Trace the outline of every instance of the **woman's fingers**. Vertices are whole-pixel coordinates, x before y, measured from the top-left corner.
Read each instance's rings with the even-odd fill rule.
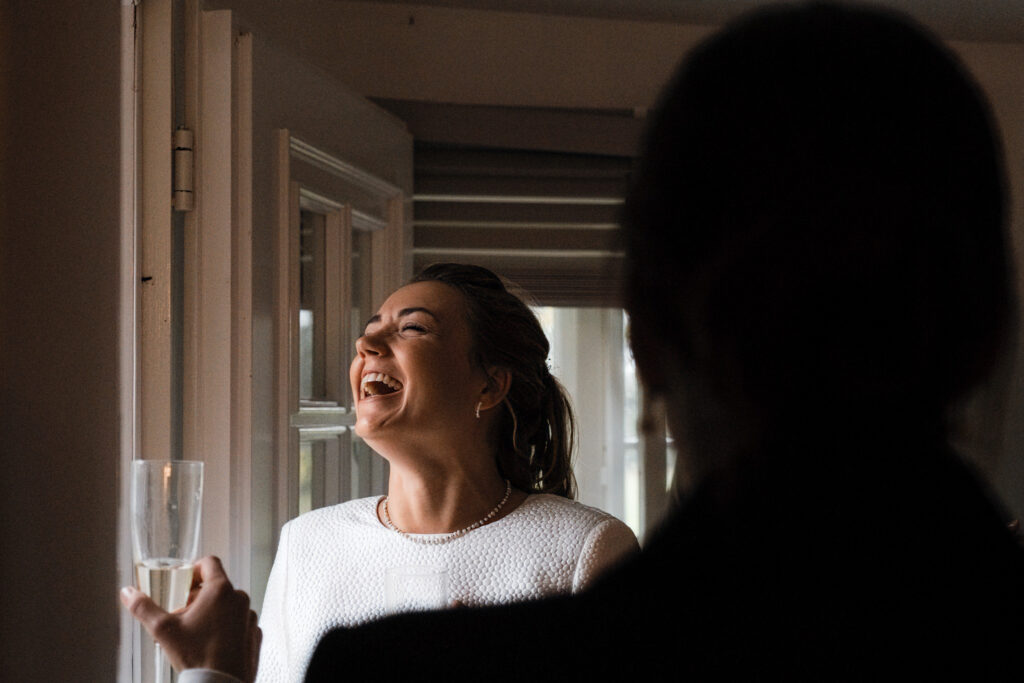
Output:
[[[219,560],[214,557],[203,557],[194,567],[189,603],[184,609],[168,614],[140,591],[131,587],[122,588],[121,599],[125,606],[163,648],[174,668],[207,668],[227,673],[247,682],[254,679],[262,637],[255,612],[251,611],[249,596],[243,591],[234,589]]]
[[[204,584],[208,584],[220,581],[225,581],[230,587],[230,581],[227,576],[220,559],[215,556],[205,556],[196,561],[193,571],[192,589],[194,589]]]
[[[167,617],[168,613],[151,600],[145,593],[131,586],[127,586],[121,589],[120,596],[121,601],[131,614],[152,634],[161,620]]]

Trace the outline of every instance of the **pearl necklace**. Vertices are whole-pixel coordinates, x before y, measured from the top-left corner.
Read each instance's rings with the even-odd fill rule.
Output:
[[[385,525],[391,530],[412,541],[423,544],[441,544],[455,539],[487,523],[501,510],[509,498],[511,491],[511,482],[506,479],[506,489],[503,497],[496,507],[489,512],[485,517],[462,529],[442,535],[426,537],[411,534],[397,527],[391,520],[388,507],[388,496],[383,497],[383,513]]]

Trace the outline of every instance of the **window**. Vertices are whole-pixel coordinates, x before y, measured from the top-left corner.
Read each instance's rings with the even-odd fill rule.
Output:
[[[642,439],[638,429],[644,400],[626,338],[627,318],[621,308],[601,308],[538,307],[534,309],[551,344],[550,363],[553,374],[563,383],[571,397],[578,424],[576,468],[579,501],[605,510],[626,522],[641,539],[663,513],[674,467],[675,450],[671,439]],[[653,487],[646,484],[652,478],[657,482]]]
[[[273,391],[273,430],[254,439],[262,458],[254,458],[252,509],[254,535],[251,590],[253,604],[259,609],[282,525],[305,511],[384,491],[387,467],[353,432],[354,414],[347,372],[355,340],[371,308],[410,273],[403,251],[411,227],[405,222],[407,195],[401,188],[292,135],[287,129],[275,129],[276,199],[268,205],[274,209],[272,302],[273,323],[273,376],[262,378]]]
[[[372,245],[372,232],[351,225],[350,209],[335,211],[300,190],[299,252],[298,367],[298,409],[291,417],[290,424],[298,430],[296,514],[370,494],[374,477],[372,452],[353,431],[354,409],[347,371],[354,345],[370,308]]]

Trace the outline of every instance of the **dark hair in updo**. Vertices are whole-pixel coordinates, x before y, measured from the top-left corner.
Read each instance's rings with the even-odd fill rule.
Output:
[[[429,266],[413,278],[411,282],[439,282],[458,290],[464,299],[473,344],[472,359],[482,368],[499,367],[511,372],[510,387],[498,418],[494,438],[496,445],[499,470],[516,487],[527,492],[556,494],[567,498],[576,496],[571,461],[575,431],[575,421],[568,397],[563,387],[551,374],[547,365],[549,343],[535,315],[523,301],[509,291],[499,277],[485,268],[466,264],[441,263]]]

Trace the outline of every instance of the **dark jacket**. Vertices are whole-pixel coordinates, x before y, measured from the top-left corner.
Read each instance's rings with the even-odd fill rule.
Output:
[[[582,595],[517,605],[395,617],[358,628],[334,630],[321,641],[306,678],[312,683],[337,680],[445,680],[449,681],[774,679],[841,680],[913,679],[968,680],[1020,679],[1024,668],[1024,552],[982,486],[958,458],[943,448],[870,448],[864,444],[820,449],[800,457],[776,453],[758,460],[772,467],[747,467],[744,476],[714,475],[672,514],[640,553]]]

